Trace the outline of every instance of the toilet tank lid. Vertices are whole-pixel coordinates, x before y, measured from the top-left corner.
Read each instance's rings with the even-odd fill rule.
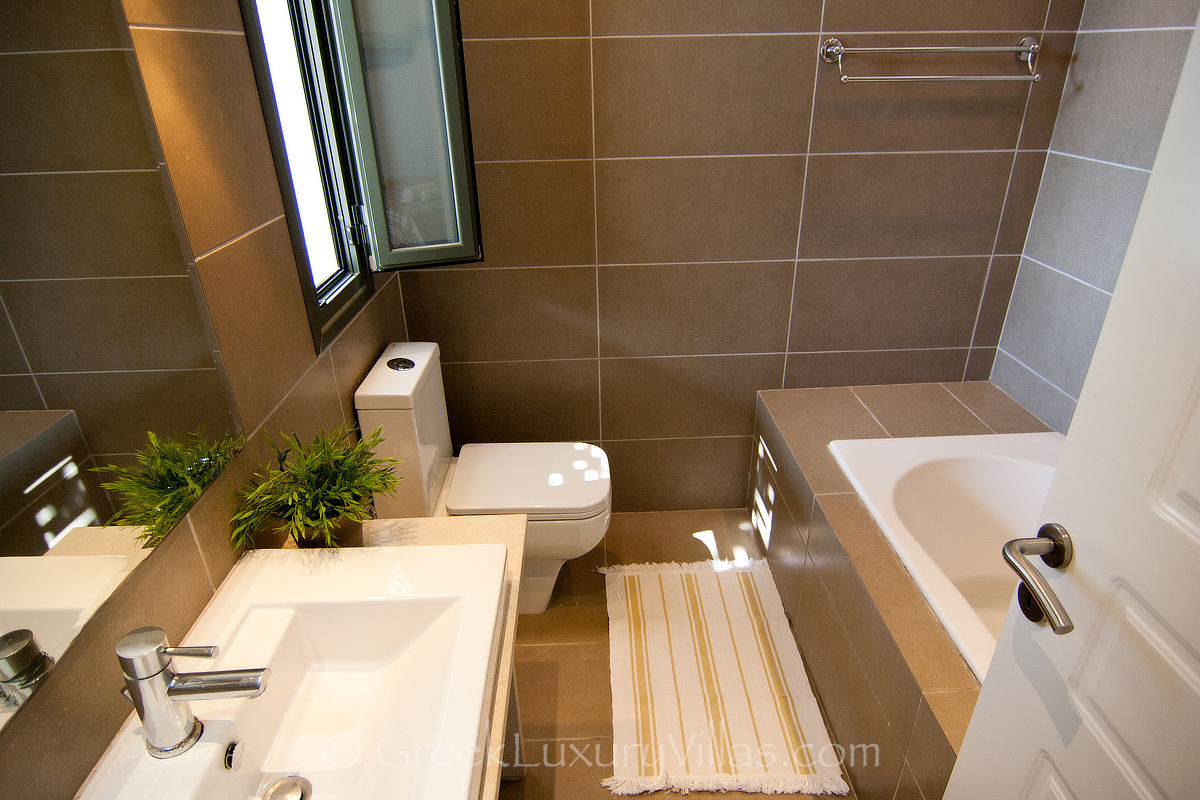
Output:
[[[548,443],[469,444],[462,447],[446,498],[447,510],[451,515],[525,513],[532,519],[585,519],[604,512],[610,507],[611,493],[608,459],[601,447],[579,442],[552,442]]]
[[[439,348],[436,343],[426,342],[389,343],[355,393],[354,400],[356,410],[381,409],[412,410],[420,392],[430,378],[440,367]],[[413,366],[407,368],[407,362],[411,362]]]

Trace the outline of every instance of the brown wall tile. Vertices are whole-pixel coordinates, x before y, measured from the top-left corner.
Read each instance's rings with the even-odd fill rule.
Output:
[[[93,372],[42,374],[36,377],[49,407],[75,410],[92,453],[131,453],[144,446],[148,429],[161,436],[180,436],[203,426],[211,437],[229,428],[230,420],[226,386],[216,369],[183,371],[161,370],[134,372]]]
[[[136,27],[132,31],[137,56],[193,253],[197,256],[284,212],[245,38],[241,35]]]
[[[213,367],[212,351],[200,313],[192,278],[184,276],[160,278],[89,279],[60,281],[25,281],[6,283],[1,293],[34,372],[56,372],[149,369],[205,369]]]
[[[1017,254],[1023,250],[1030,221],[1036,201],[1046,160],[1046,153],[1021,151],[1016,154],[1007,196],[994,251],[998,254]]]
[[[794,351],[815,351],[969,346],[989,261],[984,257],[965,259],[893,260],[800,262],[797,266],[789,348]]]
[[[613,490],[613,508],[614,512],[739,507],[746,499],[752,439],[747,437],[605,441],[601,444],[609,456]]]
[[[923,699],[918,712],[906,753],[906,758],[924,797],[942,798],[956,760],[955,750],[948,741],[928,704]]]
[[[889,725],[872,688],[872,681],[859,662],[851,639],[841,624],[835,603],[820,580],[812,577],[813,563],[809,561],[800,602],[793,612],[795,635],[816,693],[820,696],[834,742],[848,748],[852,745],[878,745],[879,761],[858,759],[846,765],[856,796],[865,800],[890,800],[901,769],[908,732],[895,731]]]
[[[327,352],[318,358],[308,371],[282,399],[263,424],[263,429],[278,441],[280,434],[294,435],[301,441],[308,441],[321,432],[330,433],[347,422],[343,415],[341,392],[336,381],[331,357]]]
[[[510,0],[462,0],[460,4],[461,29],[464,38],[555,36],[587,36],[589,32],[589,3],[585,0],[529,0],[517,3]]]
[[[230,383],[245,430],[254,430],[312,362],[314,352],[286,223],[281,218],[196,262]]]
[[[969,353],[963,376],[963,381],[984,381],[989,379],[996,354],[996,348],[972,348]]]
[[[857,257],[914,255],[970,255],[991,253],[1012,162],[1012,153],[941,153],[877,154],[810,157],[808,184],[821,203],[806,203],[800,242],[800,257]]]
[[[812,488],[802,472],[792,452],[768,411],[761,391],[756,398],[755,425],[755,461],[759,458],[758,450],[760,446],[765,448],[776,468],[773,473],[784,502],[802,539],[806,541],[809,534],[814,498]],[[747,508],[753,508],[753,503],[748,501]]]
[[[1020,261],[1019,256],[997,256],[992,259],[988,274],[987,284],[979,310],[978,319],[971,344],[975,347],[996,345],[999,341]]]
[[[754,471],[751,476],[751,509],[758,512],[760,504],[770,512],[769,539],[766,555],[775,584],[786,612],[790,615],[799,606],[807,554],[806,535],[791,513],[777,478],[763,460],[754,457]],[[770,486],[772,491],[767,491],[756,497],[756,490]]]
[[[243,31],[242,18],[237,0],[122,0],[129,24],[139,24],[227,31]]]
[[[623,356],[755,352],[782,352],[786,346],[790,296],[794,270],[793,262],[770,262],[601,266],[598,278],[600,349],[603,356]]]
[[[595,40],[594,55],[597,156],[618,156],[803,153],[807,142],[814,58],[817,36],[755,36],[615,38]]]
[[[600,263],[631,263],[665,261],[777,259],[794,257],[805,160],[800,157],[730,157],[599,161],[597,167],[597,222]]]
[[[472,141],[475,157],[481,161],[538,158],[586,158],[592,156],[591,80],[590,49],[587,39],[506,40],[468,41],[464,46]]]
[[[782,374],[783,355],[749,355],[620,359],[601,359],[601,429],[606,439],[662,438],[669,437],[748,435],[753,431],[755,392],[760,388],[777,388]]]
[[[485,266],[571,265],[595,263],[595,213],[592,164],[588,161],[558,161],[493,164],[476,164]]]
[[[409,333],[413,341],[433,341],[440,345],[442,362],[532,359],[593,358],[597,355],[595,267],[563,268],[428,270],[406,272],[400,277]]]
[[[1043,78],[1034,86],[1029,98],[1029,104],[1025,112],[1024,125],[1021,134],[1020,147],[1026,149],[1043,149],[1049,146],[1053,132],[1064,87],[1065,78],[1073,56],[1075,41],[1075,33],[1048,33],[1040,38],[1041,48],[1036,61],[1036,70]]]
[[[97,49],[121,47],[123,43],[111,0],[74,0],[69,3],[13,2],[4,4],[0,11],[0,52],[19,52],[35,50]],[[69,13],[64,13],[64,7],[69,8]]]
[[[11,410],[40,409],[45,407],[39,394],[33,375],[0,375],[0,410],[7,411]]]
[[[816,31],[820,24],[820,4],[813,2],[795,2],[791,0],[747,0],[737,3],[708,3],[701,0],[594,0],[592,11],[595,35],[618,34],[639,34]]]
[[[6,222],[0,229],[0,259],[5,265],[5,275],[10,278],[107,277],[121,276],[185,274],[183,259],[158,172],[68,173],[0,177],[0,215]]]
[[[4,55],[5,80],[0,81],[0,107],[5,108],[5,135],[0,138],[0,172],[31,172],[65,170],[109,170],[153,168],[154,161],[132,79],[128,54],[123,51],[25,53]]]
[[[801,388],[847,386],[956,380],[961,377],[968,351],[964,348],[951,349],[889,350],[804,353],[792,353],[788,356],[784,388]]]
[[[10,317],[6,309],[0,309],[0,374],[10,374],[25,373],[29,371],[27,362],[13,328]]]
[[[1061,31],[1076,31],[1079,27],[1082,13],[1084,6],[1084,0],[1051,0],[1046,25],[1046,30]]]
[[[869,0],[845,0],[826,6],[822,27],[828,31],[851,30],[879,31],[884,30],[952,30],[1026,29],[1032,32],[1041,30],[1046,16],[1048,0],[1017,0],[1011,3],[997,4],[984,0],[901,0],[883,5]]]
[[[841,84],[837,65],[821,62],[818,71],[811,148],[812,152],[842,152],[1001,149],[1014,149],[1021,134],[1027,99],[1033,93],[1049,91],[1051,87],[1017,82],[890,82]],[[845,73],[854,76],[881,75],[1020,75],[1025,68],[1009,54],[849,54],[843,60]],[[938,35],[857,34],[842,41],[848,47],[975,46],[1017,46],[1021,34],[952,34]]]
[[[599,437],[599,395],[597,362],[593,359],[571,361],[492,362],[488,363],[444,364],[442,368],[453,442],[456,447],[475,442],[566,441],[596,441]]]
[[[909,765],[905,762],[904,766],[901,772],[897,786],[894,800],[926,800],[919,787]]]

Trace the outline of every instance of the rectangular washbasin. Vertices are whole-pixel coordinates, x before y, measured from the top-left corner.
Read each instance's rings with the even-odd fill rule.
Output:
[[[299,774],[312,783],[314,799],[392,797],[454,799],[472,797],[485,754],[480,751],[486,739],[484,704],[502,594],[506,547],[496,544],[454,546],[255,551],[239,561],[181,644],[216,644],[222,648],[217,660],[175,659],[175,671],[269,667],[272,673],[265,692],[255,699],[192,699],[191,709],[206,726],[201,742],[179,757],[161,761],[146,754],[136,714],[125,724],[79,796],[83,798],[256,798],[280,777]]]

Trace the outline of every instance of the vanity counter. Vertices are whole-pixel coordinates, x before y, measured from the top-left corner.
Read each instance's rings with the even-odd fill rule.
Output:
[[[498,628],[500,639],[494,651],[497,655],[491,666],[491,696],[485,707],[491,709],[490,726],[488,730],[487,751],[478,797],[482,800],[494,800],[499,794],[503,752],[509,711],[517,615],[517,603],[523,558],[526,524],[526,515],[490,515],[369,520],[363,523],[363,544],[368,547],[502,543],[508,547],[505,571],[504,596],[502,603],[503,622]]]

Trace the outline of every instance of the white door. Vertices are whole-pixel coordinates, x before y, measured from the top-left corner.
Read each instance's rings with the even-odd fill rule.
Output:
[[[957,800],[1156,798],[1200,798],[1200,46],[1194,36],[1140,214],[1042,520],[1062,523],[1074,539],[1074,562],[1060,572],[1031,557],[1075,621],[1075,631],[1061,636],[1024,618],[1012,605],[945,797]]]

